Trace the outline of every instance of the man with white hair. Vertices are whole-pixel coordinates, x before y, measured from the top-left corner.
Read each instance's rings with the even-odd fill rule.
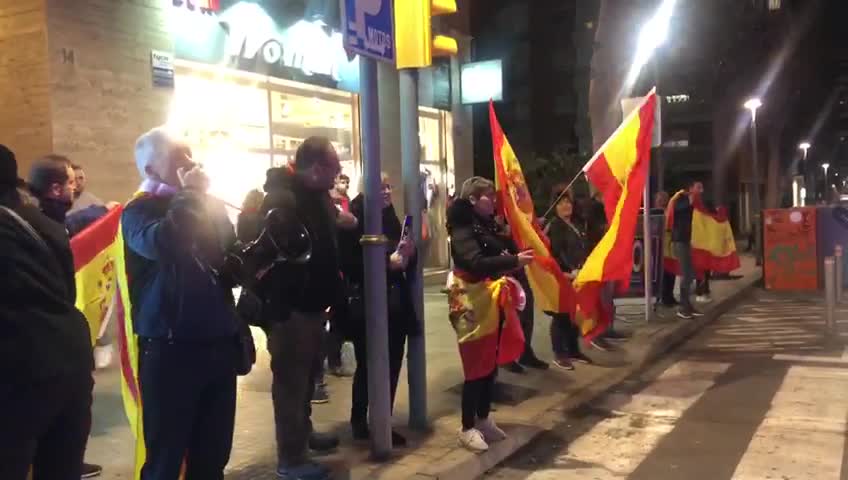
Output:
[[[143,180],[140,189],[142,193],[126,206],[121,219],[134,327],[139,337],[139,380],[144,411],[144,438],[147,454],[141,473],[141,480],[177,480],[182,462],[186,461],[186,479],[221,480],[231,452],[236,402],[236,372],[238,363],[237,328],[230,283],[216,275],[212,266],[221,265],[226,251],[236,243],[233,226],[220,209],[212,208],[206,193],[209,183],[208,177],[192,159],[190,148],[161,129],[154,129],[138,138],[135,149],[136,164]]]

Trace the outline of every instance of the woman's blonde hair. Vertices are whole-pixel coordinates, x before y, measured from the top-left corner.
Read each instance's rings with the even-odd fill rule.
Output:
[[[462,185],[460,192],[460,198],[466,200],[472,197],[478,198],[486,192],[492,192],[496,189],[494,183],[490,180],[483,177],[475,176],[466,180]]]
[[[258,189],[254,189],[249,191],[243,201],[242,206],[242,210],[245,211],[258,210],[261,206],[264,199],[264,193]]]

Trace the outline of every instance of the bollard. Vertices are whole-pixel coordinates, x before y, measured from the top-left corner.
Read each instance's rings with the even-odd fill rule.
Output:
[[[837,304],[842,302],[844,273],[843,254],[843,249],[841,245],[836,245],[834,254],[835,268],[835,300]]]
[[[827,333],[834,333],[835,329],[835,319],[834,315],[835,303],[835,270],[834,266],[835,262],[833,257],[826,257],[824,261],[825,298],[825,325]]]

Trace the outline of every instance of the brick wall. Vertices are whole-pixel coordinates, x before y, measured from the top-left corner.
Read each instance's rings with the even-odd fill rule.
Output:
[[[21,176],[26,177],[32,159],[50,150],[51,140],[50,111],[47,54],[47,43],[44,0],[0,0],[0,142],[10,147],[17,154]]]
[[[172,90],[152,87],[150,60],[151,49],[173,51],[173,43],[166,15],[171,7],[169,0],[47,0],[48,41],[54,150],[85,166],[90,190],[105,200],[125,201],[140,183],[133,159],[133,144],[139,134],[166,121]]]

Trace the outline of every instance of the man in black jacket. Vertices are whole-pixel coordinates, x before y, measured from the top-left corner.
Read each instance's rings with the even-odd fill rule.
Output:
[[[138,138],[135,148],[136,163],[143,180],[139,195],[126,206],[120,219],[125,244],[126,266],[133,324],[139,339],[139,380],[144,417],[144,440],[148,454],[141,472],[141,480],[177,480],[184,460],[186,480],[221,480],[231,452],[236,406],[236,373],[239,361],[238,328],[232,297],[233,284],[213,271],[222,264],[225,252],[235,244],[235,231],[226,216],[206,194],[209,181],[202,169],[192,161],[190,149],[161,129],[154,129]]]
[[[13,153],[0,144],[0,216],[0,288],[0,376],[0,467],[0,478],[7,480],[24,480],[32,464],[34,479],[79,479],[82,475],[83,456],[90,427],[93,380],[91,375],[93,364],[89,326],[83,314],[75,308],[75,289],[73,259],[64,226],[49,219],[35,206],[25,202],[25,193],[18,191],[17,165]]]
[[[263,316],[271,326],[268,347],[272,357],[273,386],[272,390],[276,427],[278,455],[278,477],[291,480],[329,478],[327,468],[308,461],[307,450],[310,443],[317,449],[333,448],[338,442],[336,438],[317,439],[312,432],[310,400],[315,386],[314,380],[323,360],[321,348],[329,310],[342,290],[337,243],[337,220],[341,214],[333,204],[328,192],[333,186],[340,169],[339,158],[329,141],[322,137],[310,137],[299,147],[293,166],[268,169],[265,188],[267,194],[259,213],[263,215],[276,208],[286,222],[302,224],[308,232],[312,243],[311,257],[303,264],[282,263],[276,266],[266,274],[261,286],[264,299]]]

